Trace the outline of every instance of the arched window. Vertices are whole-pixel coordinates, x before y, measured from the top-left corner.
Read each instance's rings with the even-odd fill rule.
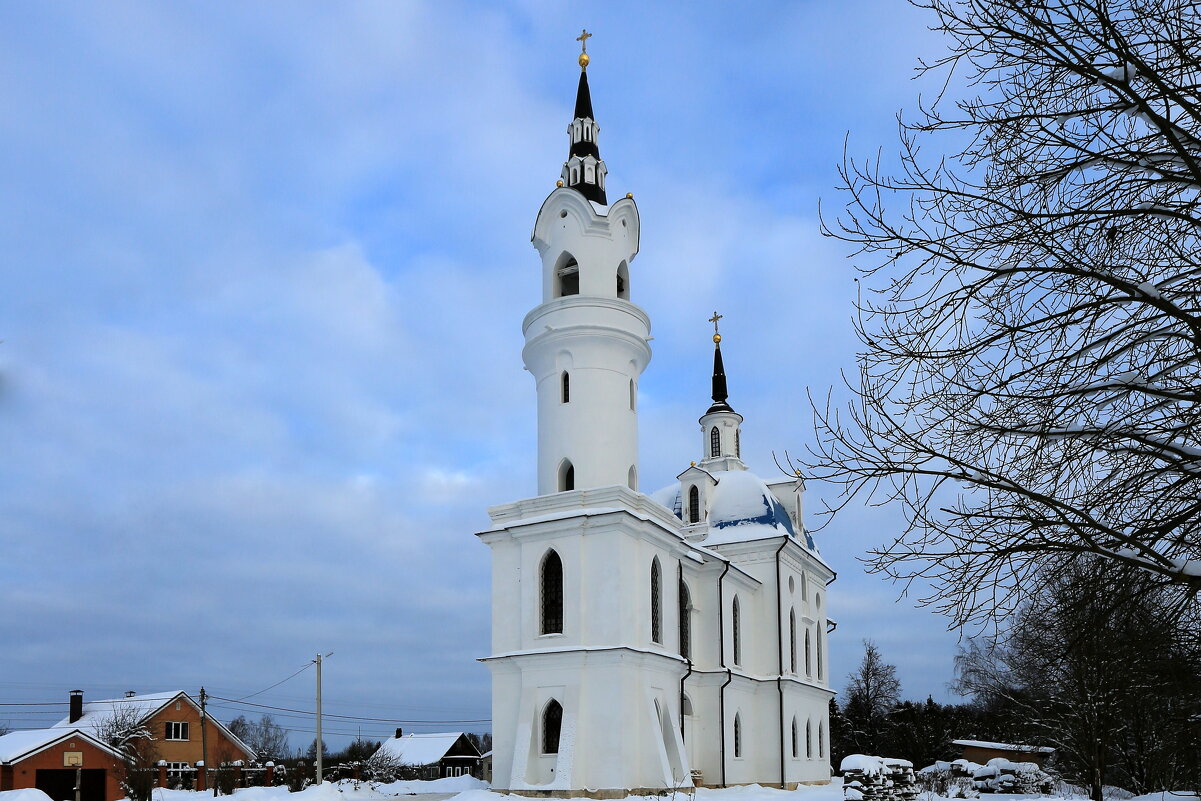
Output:
[[[796,622],[795,609],[790,610],[790,669],[793,674],[797,673],[797,649]]]
[[[736,439],[735,446],[736,456],[740,458],[740,429],[736,429],[735,434]]]
[[[628,270],[628,266],[624,260],[619,265],[617,271],[616,280],[617,298],[630,300],[630,288]]]
[[[661,570],[659,561],[656,556],[652,561],[650,576],[651,636],[653,642],[662,644],[661,615],[662,610],[661,595]]]
[[[561,402],[565,404],[570,402],[570,377],[568,371],[563,371],[561,375]]]
[[[733,661],[736,666],[740,666],[742,662],[740,620],[740,605],[738,597],[734,596],[732,604],[732,639]]]
[[[720,433],[716,425],[711,429],[710,436],[710,445],[711,457],[718,457],[721,453]]]
[[[812,729],[812,724],[811,720],[807,720],[806,727],[806,756],[811,759],[813,756]]]
[[[820,627],[821,624],[819,620],[819,627],[816,633],[816,662],[817,676],[818,680],[824,679],[823,656],[823,633]]]
[[[824,722],[819,722],[817,737],[817,746],[819,758],[825,756],[824,735],[825,735]]]
[[[811,643],[810,631],[806,627],[804,646],[805,672],[807,677],[812,677]]]
[[[565,254],[567,261],[556,270],[557,285],[556,297],[562,297],[579,294],[579,266],[576,260]],[[576,183],[574,170],[572,184]]]
[[[575,489],[574,467],[569,460],[564,459],[560,465],[558,477],[558,492],[570,491]]]
[[[696,485],[692,485],[689,491],[689,523],[696,523],[700,521],[699,489]]]
[[[735,715],[734,726],[734,757],[739,759],[742,755],[742,729],[740,713]]]
[[[540,634],[563,633],[563,573],[561,559],[555,550],[550,549],[544,557],[540,570]]]
[[[637,472],[636,467],[632,465],[629,469],[627,479],[628,486],[632,490],[637,490]]]
[[[799,753],[798,742],[798,728],[797,719],[793,716],[791,727],[791,754],[793,759],[798,758]]]
[[[631,411],[636,411],[636,388],[633,379],[629,379],[629,407]]]
[[[691,659],[691,646],[690,593],[686,584],[681,577],[679,581],[678,594],[680,655],[687,659]]]
[[[693,706],[690,698],[685,694],[682,699],[681,710],[681,714],[685,716],[689,716],[693,715]]]
[[[558,754],[559,744],[562,721],[562,707],[556,700],[551,699],[544,708],[542,718],[542,754]]]

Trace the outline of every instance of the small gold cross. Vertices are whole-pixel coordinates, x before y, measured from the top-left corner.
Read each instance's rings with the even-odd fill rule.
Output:
[[[586,42],[587,38],[590,38],[594,35],[587,32],[586,29],[582,29],[581,35],[575,39],[581,42],[582,54],[586,52]]]
[[[713,317],[709,318],[709,322],[711,322],[714,324],[715,334],[719,334],[718,327],[718,321],[725,316],[718,314],[716,310]]]

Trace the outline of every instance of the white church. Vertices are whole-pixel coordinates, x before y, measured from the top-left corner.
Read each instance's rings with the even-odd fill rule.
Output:
[[[647,495],[639,490],[637,397],[639,378],[651,359],[649,315],[631,300],[631,266],[639,248],[640,216],[631,195],[609,202],[583,53],[568,159],[559,182],[537,214],[532,240],[541,257],[543,302],[524,317],[524,363],[537,382],[538,496],[489,509],[493,527],[477,535],[492,549],[492,654],[484,659],[493,676],[493,790],[526,795],[615,798],[667,789],[757,783],[784,787],[829,781],[829,690],[826,587],[835,578],[803,526],[801,480],[766,481],[751,473],[740,457],[740,415],[729,405],[719,335],[714,334],[713,399],[699,419],[698,457],[665,489]]]

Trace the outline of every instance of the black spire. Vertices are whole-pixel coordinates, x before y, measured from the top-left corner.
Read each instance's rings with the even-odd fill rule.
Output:
[[[723,412],[729,412],[733,413],[733,409],[726,403],[728,397],[727,384],[722,357],[720,349],[721,336],[718,330],[718,324],[722,316],[716,310],[713,317],[708,320],[714,324],[715,331],[713,338],[715,349],[712,382],[712,397],[713,403],[706,413]]]
[[[586,69],[590,60],[586,52],[586,40],[592,36],[584,30],[578,38],[582,45],[582,51],[579,57],[581,72],[577,92],[573,121],[569,129],[569,156],[563,167],[561,184],[576,190],[589,200],[607,206],[604,182],[607,169],[600,157],[597,142],[599,127],[595,121]]]
[[[586,69],[582,68],[577,91],[577,95],[574,114],[574,118],[594,118]]]
[[[731,412],[735,411],[726,402],[728,397],[727,382],[720,347],[720,335],[715,335],[715,347],[712,383],[712,397],[713,403],[705,414],[717,412]]]

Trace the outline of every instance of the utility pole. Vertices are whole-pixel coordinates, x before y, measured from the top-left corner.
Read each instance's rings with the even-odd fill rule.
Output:
[[[322,728],[322,664],[325,657],[332,656],[333,651],[323,655],[318,653],[314,661],[316,666],[316,738],[315,783],[320,785],[323,781],[322,772],[323,768],[322,753],[323,749]]]
[[[205,774],[206,788],[208,777],[207,740],[207,722],[206,705],[207,695],[203,686],[201,686],[199,696],[201,715],[202,753],[203,770]],[[214,786],[213,791],[216,796],[216,787]]]

